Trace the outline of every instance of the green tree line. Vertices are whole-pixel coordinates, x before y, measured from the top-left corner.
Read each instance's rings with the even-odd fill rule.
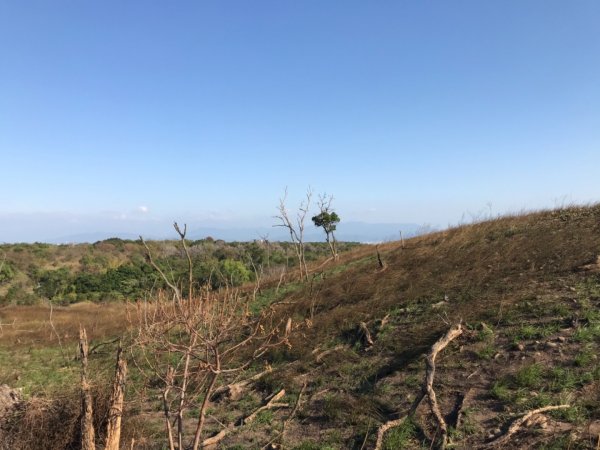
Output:
[[[142,297],[152,290],[165,288],[164,282],[145,260],[144,250],[139,241],[112,238],[92,244],[67,245],[31,244],[6,244],[0,246],[5,259],[0,272],[0,304],[32,304],[46,299],[61,305],[82,301],[94,301],[133,300]],[[250,242],[226,242],[209,238],[189,242],[193,265],[193,282],[198,286],[208,286],[215,290],[225,285],[236,286],[255,280],[256,273],[279,273],[283,267],[293,267],[296,263],[290,243],[261,240]],[[175,241],[151,241],[150,245],[157,256],[156,262],[172,280],[186,288],[187,261]],[[307,243],[307,260],[314,260],[327,255],[328,248],[326,243]],[[342,243],[342,250],[346,250],[358,244]]]

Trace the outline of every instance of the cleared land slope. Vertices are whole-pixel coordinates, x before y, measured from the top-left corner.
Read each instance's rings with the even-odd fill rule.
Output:
[[[291,348],[279,347],[268,354],[268,358],[237,377],[240,381],[271,367],[272,371],[250,383],[235,399],[222,397],[210,404],[209,433],[221,432],[224,424],[237,422],[267,402],[270,396],[284,387],[289,407],[262,411],[251,424],[239,426],[220,442],[219,449],[287,448],[300,450],[321,449],[374,449],[380,426],[406,415],[421,391],[425,373],[425,358],[432,346],[450,329],[460,323],[462,332],[437,354],[433,385],[442,418],[448,427],[448,448],[597,449],[600,431],[600,364],[598,360],[600,336],[600,204],[588,207],[575,207],[496,219],[377,247],[383,265],[379,264],[375,246],[363,246],[343,254],[337,262],[315,263],[309,282],[291,282],[276,289],[279,280],[265,281],[254,307],[270,307],[282,319],[293,318]],[[135,437],[136,449],[164,448],[161,413],[154,386],[137,386],[129,394],[124,425],[125,446]],[[442,434],[428,402],[423,400],[410,418],[385,433],[382,448],[439,448]],[[529,412],[557,404],[563,408],[540,413],[520,421]]]
[[[405,241],[386,244],[379,248],[384,268],[379,267],[374,250],[360,249],[345,256],[339,266],[316,275],[312,284],[287,296],[278,313],[306,321],[293,338],[291,350],[277,354],[272,363],[278,368],[268,381],[296,392],[307,382],[298,415],[287,428],[288,441],[299,448],[373,448],[378,426],[405,414],[420,390],[425,371],[424,354],[453,324],[462,323],[465,331],[438,356],[434,387],[443,414],[450,429],[450,442],[457,448],[475,448],[490,443],[526,412],[545,406],[566,404],[570,407],[533,417],[539,423],[523,427],[502,445],[511,448],[597,448],[600,419],[600,367],[597,356],[600,339],[600,205],[588,207],[577,207],[495,219]],[[428,448],[437,438],[437,425],[424,401],[411,422],[386,434],[387,448]],[[373,344],[368,343],[361,322],[367,325]]]

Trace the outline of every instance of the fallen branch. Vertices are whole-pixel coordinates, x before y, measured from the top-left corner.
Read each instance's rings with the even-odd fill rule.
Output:
[[[439,447],[442,450],[446,449],[448,434],[447,426],[438,406],[436,394],[433,388],[433,383],[435,372],[435,360],[439,352],[443,350],[451,341],[455,339],[464,332],[460,323],[453,327],[441,338],[432,346],[426,360],[426,375],[420,393],[415,399],[407,415],[395,420],[389,421],[384,424],[379,428],[375,450],[381,450],[385,433],[390,429],[399,426],[408,418],[413,417],[418,407],[425,396],[427,396],[430,408],[435,418],[442,435]]]
[[[360,322],[358,328],[359,338],[364,341],[363,343],[365,346],[365,350],[370,350],[374,345],[374,340],[387,324],[389,320],[390,315],[388,314],[381,319],[377,319],[365,322]],[[372,324],[371,328],[374,332],[369,331],[369,326]]]
[[[450,329],[443,338],[436,342],[432,347],[431,351],[428,356],[426,362],[426,376],[424,388],[428,397],[430,408],[437,421],[442,434],[441,439],[440,449],[443,450],[446,448],[448,436],[448,431],[447,426],[439,408],[435,392],[433,388],[433,383],[435,371],[435,361],[437,354],[447,346],[452,340],[461,335],[463,331],[460,323],[458,325]]]
[[[234,383],[224,386],[220,387],[214,391],[211,397],[212,401],[219,399],[222,395],[229,395],[231,399],[236,400],[240,398],[243,391],[248,385],[252,383],[257,381],[267,374],[272,372],[272,368],[267,369],[245,380]]]
[[[379,330],[383,329],[387,324],[389,320],[390,314],[388,314],[382,318],[379,322],[379,326],[378,327]]]
[[[89,350],[89,354],[95,354],[100,347],[114,343],[120,340],[122,338],[120,337],[115,338],[115,339],[97,344],[94,346]]]
[[[320,353],[315,356],[315,361],[318,363],[322,362],[323,358],[328,355],[332,353],[334,353],[340,350],[345,348],[345,346],[343,345],[338,345],[330,349],[324,351]]]
[[[277,403],[285,394],[285,390],[283,389],[276,394],[263,406],[257,409],[252,413],[240,421],[240,425],[236,426],[231,425],[223,429],[215,435],[202,441],[202,448],[216,445],[230,433],[254,421],[259,413],[264,410],[289,407],[289,403]]]
[[[383,440],[386,432],[391,429],[400,426],[405,421],[408,416],[404,416],[394,420],[389,421],[384,424],[378,429],[376,445],[374,450],[380,450],[383,444]],[[422,399],[423,397],[421,394],[420,398]],[[419,402],[420,404],[420,399]]]
[[[245,418],[244,418],[242,423],[245,425],[250,423],[255,420],[255,419],[260,412],[264,410],[285,407],[289,407],[289,403],[277,403],[285,395],[285,391],[286,390],[282,389],[269,400],[267,404],[261,407],[256,410],[251,414]]]
[[[369,350],[374,344],[371,334],[365,322],[360,322],[359,327],[361,338],[363,338],[365,343],[366,349],[367,350]]]
[[[518,432],[520,428],[527,424],[532,417],[538,414],[544,413],[549,411],[568,408],[571,406],[567,404],[560,405],[548,406],[533,410],[527,413],[519,419],[515,420],[511,426],[510,426],[505,434],[496,438],[485,446],[485,448],[492,448],[504,444],[509,440],[510,440],[511,436]]]
[[[307,382],[304,382],[303,386],[298,396],[295,404],[292,410],[288,416],[283,422],[281,431],[272,439],[265,445],[263,446],[261,450],[265,450],[269,448],[269,446],[275,442],[275,441],[280,440],[280,445],[284,439],[285,430],[287,425],[297,412],[303,394],[307,386]]]

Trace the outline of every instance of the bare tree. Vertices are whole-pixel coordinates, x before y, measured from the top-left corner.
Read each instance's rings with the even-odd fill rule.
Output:
[[[286,205],[287,196],[288,192],[286,187],[283,198],[280,198],[278,209],[279,214],[273,217],[280,222],[273,226],[286,228],[290,234],[290,238],[294,248],[299,265],[300,277],[308,281],[308,270],[305,258],[304,239],[305,220],[309,210],[313,193],[310,187],[307,190],[305,199],[300,203],[295,219],[290,218]]]
[[[165,279],[174,295],[162,291],[154,295],[150,302],[138,303],[138,324],[134,341],[134,353],[136,364],[149,380],[159,380],[165,423],[165,430],[170,450],[188,448],[196,450],[206,442],[206,429],[207,411],[214,393],[232,376],[241,372],[273,347],[289,344],[288,337],[291,327],[291,320],[284,327],[282,322],[274,322],[272,309],[254,316],[248,313],[248,306],[251,296],[242,296],[240,292],[227,287],[217,292],[207,288],[197,289],[186,302],[181,302],[174,284]],[[195,420],[193,436],[186,436],[184,423]],[[181,236],[183,252],[189,257],[189,251],[184,244],[185,231],[175,229]],[[197,418],[192,418],[188,412],[191,408],[199,411]],[[153,261],[152,255],[148,253],[148,260]],[[165,277],[164,273],[159,271],[160,276]]]

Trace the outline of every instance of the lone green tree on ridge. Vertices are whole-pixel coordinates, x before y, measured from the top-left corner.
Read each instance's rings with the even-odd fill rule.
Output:
[[[336,261],[338,258],[337,247],[336,243],[337,243],[334,233],[340,220],[340,218],[336,212],[331,209],[331,204],[333,200],[332,196],[328,197],[324,194],[319,197],[318,205],[320,212],[311,218],[315,226],[323,229],[326,235],[326,241],[328,244],[333,257]]]

